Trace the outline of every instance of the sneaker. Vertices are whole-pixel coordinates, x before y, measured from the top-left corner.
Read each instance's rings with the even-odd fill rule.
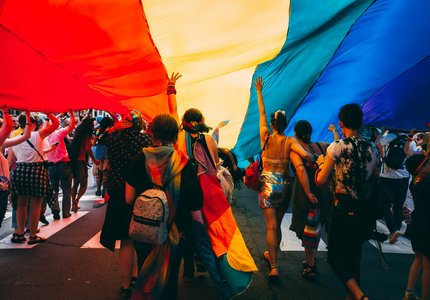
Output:
[[[400,232],[398,231],[395,232],[390,234],[389,237],[389,243],[392,244],[396,243],[400,235]]]
[[[402,299],[405,300],[421,300],[421,298],[417,296],[416,295],[415,293],[411,292],[405,292],[405,293]]]
[[[39,219],[39,221],[43,223],[45,225],[49,225],[49,222],[44,215],[41,215]]]
[[[53,212],[53,219],[55,220],[59,220],[60,218],[60,213],[58,211],[54,211],[56,212]]]

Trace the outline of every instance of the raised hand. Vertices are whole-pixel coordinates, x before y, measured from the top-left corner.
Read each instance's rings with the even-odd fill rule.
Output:
[[[169,80],[168,85],[175,85],[177,80],[183,76],[178,72],[177,73],[173,72],[170,77]]]
[[[257,78],[254,84],[255,85],[256,91],[262,91],[264,86],[264,84],[263,80],[261,76],[257,77]]]

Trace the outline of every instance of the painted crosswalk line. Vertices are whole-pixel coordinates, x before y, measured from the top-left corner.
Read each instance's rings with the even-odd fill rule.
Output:
[[[95,249],[100,248],[104,248],[100,243],[100,237],[101,231],[100,231],[95,235],[80,248],[90,248]],[[119,249],[120,245],[120,241],[116,241],[115,245],[115,249]]]
[[[296,233],[290,230],[289,227],[291,223],[292,214],[287,212],[284,216],[281,224],[282,238],[280,245],[281,252],[282,251],[303,251],[303,248],[301,244],[301,240],[297,238]],[[325,242],[321,239],[319,244],[318,251],[327,251]]]
[[[410,240],[407,239],[402,236],[400,236],[397,242],[393,244],[391,244],[387,241],[381,243],[382,251],[384,253],[410,254],[414,254],[411,244]],[[377,231],[382,233],[389,234],[389,232],[385,224],[378,220],[377,225]],[[405,231],[406,229],[406,225],[404,222],[400,231],[402,235]],[[369,241],[373,246],[377,247],[377,245],[375,241]]]
[[[47,226],[40,227],[40,233],[38,234],[42,237],[47,238],[60,231],[80,218],[88,213],[88,211],[80,211],[76,213],[72,213],[71,217],[69,218],[57,220],[53,221],[53,215],[51,214],[45,218],[51,223]],[[31,249],[39,244],[32,245],[28,245],[26,242],[21,244],[16,244],[11,242],[12,234],[10,234],[2,239],[0,242],[0,249]],[[27,233],[27,241],[29,235]]]
[[[301,245],[301,240],[298,239],[295,233],[289,229],[291,223],[292,213],[286,213],[281,224],[282,238],[280,245],[281,251],[303,251],[303,247]],[[400,236],[397,242],[391,245],[388,241],[381,243],[383,253],[409,254],[413,254],[413,252],[410,240],[402,236]],[[377,224],[377,228],[378,232],[389,234],[388,230],[384,223],[378,220]],[[318,251],[327,251],[326,247],[326,243],[321,239],[319,244]],[[402,228],[400,231],[402,235],[406,229],[406,224],[403,223]],[[372,240],[368,242],[375,247],[377,247],[377,243]]]

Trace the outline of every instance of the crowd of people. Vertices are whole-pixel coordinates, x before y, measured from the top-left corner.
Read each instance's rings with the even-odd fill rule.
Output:
[[[38,234],[38,222],[49,224],[44,215],[48,205],[55,219],[68,218],[80,209],[79,201],[86,192],[88,183],[88,163],[91,158],[97,188],[96,195],[109,199],[100,239],[102,246],[114,251],[116,241],[120,241],[119,260],[122,281],[120,290],[122,297],[137,299],[177,299],[179,267],[183,259],[184,280],[193,281],[195,268],[207,270],[221,299],[230,299],[245,290],[257,268],[235,223],[228,200],[216,175],[220,161],[216,140],[208,133],[211,128],[206,125],[202,112],[195,108],[188,109],[180,120],[177,111],[175,82],[182,76],[173,72],[167,88],[170,114],[160,114],[147,124],[138,111],[132,110],[129,114],[119,115],[112,113],[96,121],[90,113],[79,119],[73,111],[56,115],[48,112],[44,118],[26,112],[18,116],[16,125],[5,108],[0,129],[0,202],[0,226],[3,219],[8,199],[13,203],[13,228],[12,243],[38,244],[47,240]],[[430,299],[430,224],[425,212],[430,211],[430,151],[427,147],[430,135],[412,130],[408,133],[375,128],[365,137],[362,130],[363,114],[359,104],[346,104],[338,113],[340,132],[333,123],[328,129],[333,133],[333,143],[312,141],[312,125],[306,120],[298,121],[294,127],[294,137],[283,134],[289,122],[284,111],[273,112],[268,121],[263,97],[264,81],[260,76],[255,82],[260,119],[259,125],[262,167],[257,202],[262,211],[266,226],[267,250],[262,253],[269,266],[268,279],[273,283],[279,282],[278,253],[281,240],[281,223],[287,209],[292,203],[292,220],[290,228],[302,242],[304,253],[302,277],[312,282],[317,276],[316,253],[324,226],[328,237],[328,261],[335,274],[345,286],[347,293],[346,299],[370,299],[360,287],[360,271],[361,249],[364,242],[371,238],[378,217],[383,218],[389,231],[388,242],[394,244],[399,239],[402,222],[406,219],[415,257],[410,269],[404,299],[419,299],[413,290],[421,271],[422,299]],[[167,195],[169,214],[167,222],[168,236],[159,246],[132,240],[129,234],[130,223],[135,216],[132,205],[142,193],[155,186],[162,188]],[[232,232],[239,232],[234,235],[236,251],[230,252],[226,237]],[[231,261],[241,261],[241,267],[225,264],[225,253],[229,253]],[[413,211],[404,204],[409,189],[413,198]],[[61,208],[59,204],[59,187],[62,191]],[[236,270],[235,276],[228,276],[232,269]],[[376,211],[381,213],[373,218]]]

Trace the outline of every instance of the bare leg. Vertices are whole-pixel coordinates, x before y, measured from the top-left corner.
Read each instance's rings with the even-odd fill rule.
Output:
[[[423,257],[422,253],[416,251],[414,260],[409,270],[407,289],[412,291],[414,289],[416,281],[420,273],[422,265],[423,265]]]
[[[266,208],[262,210],[265,219],[266,225],[266,240],[268,248],[268,251],[270,255],[270,262],[272,266],[277,266],[277,253],[279,246],[280,241],[279,238],[280,235],[278,231],[279,227],[277,217],[276,209],[272,208]],[[275,268],[272,268],[269,275],[277,275],[279,271]]]
[[[346,282],[346,286],[348,289],[353,298],[351,299],[361,299],[361,298],[364,294],[362,290],[360,288],[356,280],[355,279],[351,279]],[[369,299],[364,298],[367,300]]]
[[[423,268],[422,277],[422,299],[425,300],[429,300],[430,298],[430,261],[428,257],[423,255],[423,259],[422,264]]]
[[[87,182],[88,184],[87,178],[82,178],[82,180],[79,185],[78,195],[76,197],[75,202],[77,206],[78,204],[80,199],[85,193],[87,189]]]
[[[315,257],[316,251],[315,249],[305,248],[305,252],[306,260],[308,266],[313,267],[315,264]]]
[[[27,221],[27,214],[28,196],[18,195],[17,198],[17,206],[16,210],[17,224],[16,233],[20,234],[24,234],[26,221]]]
[[[132,239],[128,240],[121,240],[121,244],[119,252],[119,259],[120,269],[122,277],[123,283],[122,288],[129,288],[130,286],[131,277],[135,274],[134,269],[135,271],[135,253]]]
[[[43,198],[30,197],[30,202],[30,236],[34,237],[35,236],[37,235],[38,224],[40,216],[42,202]]]

